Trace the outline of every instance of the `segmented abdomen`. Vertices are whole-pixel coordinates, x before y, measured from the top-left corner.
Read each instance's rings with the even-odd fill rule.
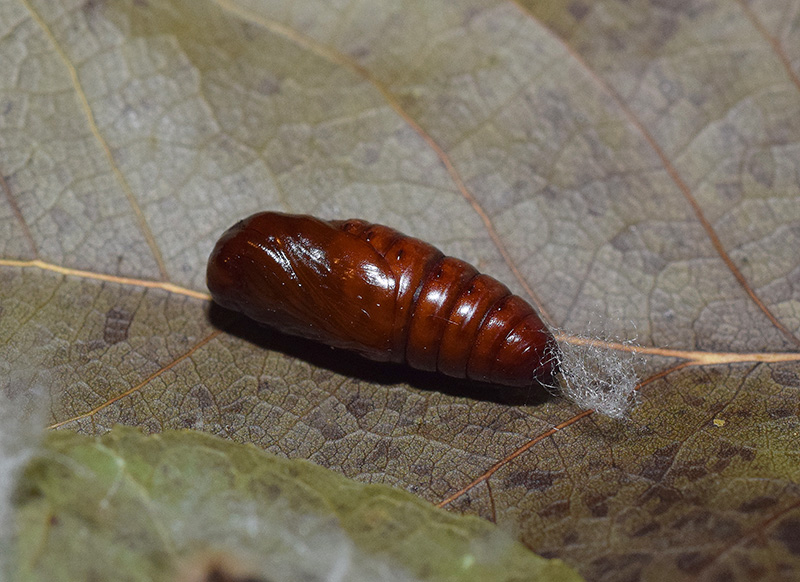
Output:
[[[532,306],[491,276],[480,274],[472,265],[452,257],[448,257],[431,245],[387,227],[353,219],[345,221],[331,221],[332,225],[367,242],[386,260],[396,279],[396,306],[390,341],[394,361],[403,361],[417,369],[440,372],[455,377],[514,386],[529,386],[535,377],[546,378],[555,372],[555,340]]]

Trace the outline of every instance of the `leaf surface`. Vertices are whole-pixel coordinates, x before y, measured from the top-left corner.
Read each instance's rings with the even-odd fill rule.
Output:
[[[0,173],[0,377],[25,367],[53,372],[51,425],[98,435],[119,422],[153,432],[190,427],[331,468],[358,481],[397,485],[429,501],[494,520],[539,554],[561,557],[591,580],[780,579],[800,573],[800,475],[797,443],[800,432],[800,4],[797,0],[761,1],[615,2],[288,2],[252,0],[53,3],[4,0],[0,10]],[[602,338],[609,354],[625,353],[624,339],[641,345],[641,404],[621,423],[531,391],[492,390],[364,361],[263,330],[209,306],[204,287],[205,260],[219,234],[239,218],[266,209],[377,221],[427,240],[504,281],[537,306],[568,342],[586,333]],[[5,378],[5,390],[26,389]]]
[[[75,579],[162,580],[208,571],[202,579],[294,580],[325,579],[408,581],[417,580],[538,580],[579,582],[581,578],[561,561],[538,558],[508,535],[479,518],[449,514],[404,491],[380,485],[362,485],[303,460],[286,460],[246,446],[192,431],[171,431],[147,437],[135,429],[120,426],[96,440],[62,430],[49,436],[41,456],[31,464],[21,482],[18,509],[21,580]]]

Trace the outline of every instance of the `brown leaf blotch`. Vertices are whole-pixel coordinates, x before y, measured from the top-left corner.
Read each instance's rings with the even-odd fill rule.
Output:
[[[656,450],[651,457],[645,460],[638,474],[646,479],[656,482],[660,482],[673,463],[675,455],[680,447],[680,443],[674,443]]]
[[[639,505],[646,505],[652,500],[656,500],[659,502],[649,511],[653,515],[659,515],[667,511],[669,508],[682,499],[680,491],[674,488],[656,484],[649,488],[640,498]]]
[[[196,399],[198,407],[202,410],[212,407],[214,404],[214,397],[205,385],[196,385],[189,392],[189,397]]]
[[[744,502],[739,507],[739,511],[746,513],[749,513],[762,511],[774,506],[778,502],[774,497],[760,496]]]
[[[741,536],[741,526],[736,522],[705,509],[698,508],[689,512],[674,522],[671,529],[679,533],[683,539],[697,539],[708,540],[710,536],[722,540],[728,540]]]
[[[719,445],[717,453],[718,457],[723,458],[729,458],[733,457],[736,453],[736,448],[728,442],[723,442]]]
[[[431,476],[431,467],[426,464],[418,464],[411,465],[411,472],[417,475],[422,476]]]
[[[271,387],[269,383],[266,379],[261,379],[258,384],[257,389],[257,395],[261,398],[265,400],[271,391]]]
[[[713,559],[713,557],[700,552],[687,552],[679,555],[676,560],[676,564],[679,569],[690,574],[697,575],[706,567],[710,564]]]
[[[407,396],[399,392],[391,392],[388,397],[385,405],[387,409],[400,413],[404,410],[405,404],[407,400]]]
[[[345,405],[346,408],[351,415],[357,419],[361,419],[367,414],[375,409],[375,404],[373,400],[356,394]]]
[[[767,410],[767,413],[771,419],[779,419],[797,415],[795,411],[787,407],[780,407],[778,408],[771,408]]]
[[[642,579],[642,571],[647,564],[651,562],[652,556],[644,553],[637,552],[633,553],[623,554],[599,558],[592,563],[592,574],[591,579],[604,579],[613,580],[616,582],[636,582]]]
[[[563,535],[562,542],[563,546],[570,546],[578,544],[580,541],[580,537],[578,533],[574,530],[569,530]]]
[[[179,422],[181,427],[185,429],[192,429],[196,427],[200,424],[200,419],[199,415],[193,414],[187,414],[181,416]]]
[[[281,80],[274,75],[265,74],[255,86],[255,90],[262,95],[269,96],[279,93],[281,88]]]
[[[581,22],[588,13],[590,8],[585,2],[579,1],[573,1],[568,5],[567,9],[576,21]]]
[[[656,522],[649,522],[633,532],[631,535],[634,537],[641,537],[646,536],[652,533],[657,532],[661,529],[661,525]]]
[[[342,439],[347,434],[338,424],[332,423],[326,423],[320,430],[323,437],[328,441],[333,441]]]
[[[583,497],[583,501],[593,517],[605,517],[608,513],[608,499],[614,495],[612,494],[608,494],[604,492],[602,493],[598,493],[586,495]]]
[[[104,328],[104,341],[111,345],[128,340],[128,333],[133,317],[132,313],[124,309],[118,308],[112,308],[107,313]]]
[[[560,477],[561,472],[542,471],[537,469],[527,471],[523,470],[516,471],[512,473],[504,479],[504,488],[523,487],[528,490],[543,491],[551,487],[556,480]]]
[[[800,519],[791,518],[782,521],[775,527],[775,536],[793,555],[800,556]]]
[[[699,462],[681,464],[676,463],[672,471],[673,474],[677,477],[684,477],[692,482],[704,477],[708,474],[708,470],[703,462],[697,461]]]
[[[722,442],[719,446],[717,456],[722,459],[731,459],[736,456],[738,456],[743,460],[747,462],[753,461],[755,457],[755,451],[748,447],[736,446],[727,442]]]
[[[339,440],[348,434],[340,427],[336,421],[337,415],[327,410],[317,409],[307,416],[307,421],[310,426],[319,431],[322,436],[328,441],[332,441]]]
[[[385,463],[388,460],[395,460],[402,457],[402,451],[388,439],[381,439],[373,448],[366,459],[367,462],[378,465]]]
[[[550,504],[538,511],[538,515],[542,517],[557,519],[562,518],[568,514],[570,509],[570,501],[562,499],[554,502]]]

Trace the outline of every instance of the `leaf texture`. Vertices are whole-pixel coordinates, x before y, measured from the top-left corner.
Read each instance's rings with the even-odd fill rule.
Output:
[[[198,579],[297,580],[462,580],[538,580],[579,582],[581,578],[561,561],[541,559],[493,526],[475,517],[446,514],[407,492],[380,485],[362,485],[302,460],[288,460],[266,454],[259,450],[192,431],[172,431],[149,437],[129,427],[118,427],[97,440],[64,431],[51,434],[40,457],[32,463],[20,484],[23,494],[19,503],[20,580],[112,579],[117,580],[171,580],[194,573]]]
[[[800,2],[794,0],[580,1],[334,2],[252,0],[112,2],[2,0],[0,9],[0,316],[0,390],[25,391],[19,369],[44,370],[52,377],[50,426],[96,435],[122,423],[153,432],[189,427],[325,466],[360,482],[396,485],[431,502],[496,521],[538,554],[562,558],[590,580],[789,580],[800,573],[800,467],[797,445],[800,425]],[[535,387],[520,392],[481,387],[361,360],[257,327],[210,305],[204,286],[205,261],[218,235],[239,218],[264,209],[376,221],[421,238],[497,277],[537,305],[565,343],[594,335],[611,358],[639,345],[640,403],[622,423],[584,411]]]

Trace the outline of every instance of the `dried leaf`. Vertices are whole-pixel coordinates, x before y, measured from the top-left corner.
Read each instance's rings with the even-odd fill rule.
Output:
[[[777,578],[800,576],[800,477],[798,460],[800,367],[800,22],[797,0],[530,1],[337,2],[260,0],[154,0],[125,2],[5,0],[0,9],[0,389],[13,392],[18,370],[34,366],[51,377],[51,425],[99,435],[118,422],[153,432],[192,427],[288,457],[303,457],[361,482],[394,484],[434,503],[494,520],[539,554],[563,558],[592,581]],[[626,354],[633,340],[642,359],[639,407],[623,423],[583,411],[540,390],[502,391],[382,366],[272,333],[209,306],[203,279],[206,258],[218,234],[244,215],[265,209],[374,220],[427,240],[502,280],[534,302],[572,345],[591,335],[611,354]]]

